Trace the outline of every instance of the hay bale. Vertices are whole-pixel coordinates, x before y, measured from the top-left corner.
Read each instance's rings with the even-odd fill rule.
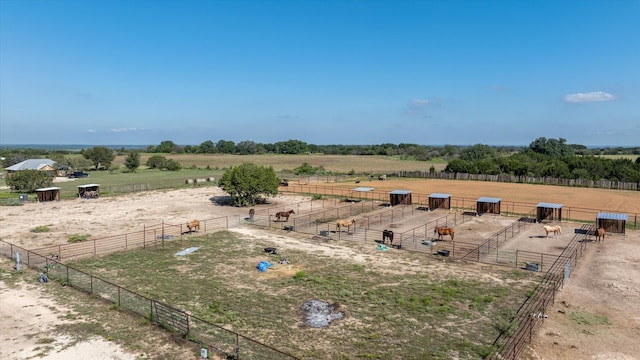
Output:
[[[194,179],[186,179],[185,184],[194,184]]]

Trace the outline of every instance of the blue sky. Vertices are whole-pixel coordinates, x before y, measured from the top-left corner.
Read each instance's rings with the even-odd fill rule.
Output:
[[[314,144],[376,144],[380,143],[527,145],[538,137],[565,138],[567,142],[586,145],[640,146],[640,1],[462,1],[335,1],[218,1],[136,0],[38,1],[0,0],[0,144],[158,144],[164,140],[196,145],[208,140],[252,141],[266,143],[295,139]]]

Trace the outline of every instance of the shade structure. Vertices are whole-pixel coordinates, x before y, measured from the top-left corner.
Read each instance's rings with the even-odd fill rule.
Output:
[[[35,189],[37,196],[38,202],[59,201],[60,199],[60,188],[58,187],[49,187],[45,188]]]
[[[451,209],[451,194],[433,193],[429,195],[428,203],[429,201],[429,210],[442,209]]]
[[[477,214],[480,215],[486,213],[500,214],[501,210],[501,198],[485,197],[481,197],[477,199],[476,210]]]
[[[628,215],[619,213],[611,213],[599,212],[596,218],[596,228],[604,228],[606,232],[616,233],[620,233],[624,234],[626,227],[626,222],[628,219]]]
[[[88,184],[84,185],[79,185],[78,188],[78,197],[87,199],[94,198],[98,198],[99,196],[99,190],[100,184]]]
[[[539,202],[537,206],[537,216],[536,218],[538,222],[547,221],[562,221],[562,212],[563,204]]]
[[[394,190],[390,192],[390,202],[391,206],[400,205],[411,205],[412,203],[412,198],[411,191],[407,190]]]

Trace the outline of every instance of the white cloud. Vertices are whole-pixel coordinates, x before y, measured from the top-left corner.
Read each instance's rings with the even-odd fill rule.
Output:
[[[596,92],[581,93],[569,94],[565,95],[564,100],[567,102],[577,103],[586,102],[593,102],[610,101],[615,99],[614,95],[601,91],[594,91]]]
[[[87,132],[94,133],[96,133],[96,130],[94,129],[88,129]]]
[[[114,128],[110,130],[112,131],[110,132],[127,132],[139,130],[136,128]]]
[[[409,106],[416,107],[423,107],[428,105],[432,103],[432,101],[428,99],[412,99],[409,104]]]

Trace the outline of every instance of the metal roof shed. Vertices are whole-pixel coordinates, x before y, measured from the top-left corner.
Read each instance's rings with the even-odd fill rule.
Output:
[[[499,198],[485,197],[481,197],[477,199],[476,212],[478,216],[485,213],[501,214],[501,199]]]
[[[606,232],[616,233],[620,233],[625,234],[626,224],[627,219],[628,221],[628,214],[610,213],[599,212],[596,219],[596,228],[604,228]]]
[[[431,210],[440,209],[438,208],[446,209],[450,209],[451,207],[451,194],[450,194],[433,193],[429,195],[428,203],[429,201],[429,209]]]
[[[400,205],[411,205],[412,203],[412,198],[411,191],[407,190],[393,190],[390,194],[390,202],[391,206]]]
[[[36,190],[38,202],[57,201],[61,200],[60,199],[60,188],[58,187],[50,187],[46,188],[34,189]]]
[[[554,221],[562,221],[562,210],[563,204],[549,203],[542,202],[537,205],[537,222],[541,222],[545,220]]]

